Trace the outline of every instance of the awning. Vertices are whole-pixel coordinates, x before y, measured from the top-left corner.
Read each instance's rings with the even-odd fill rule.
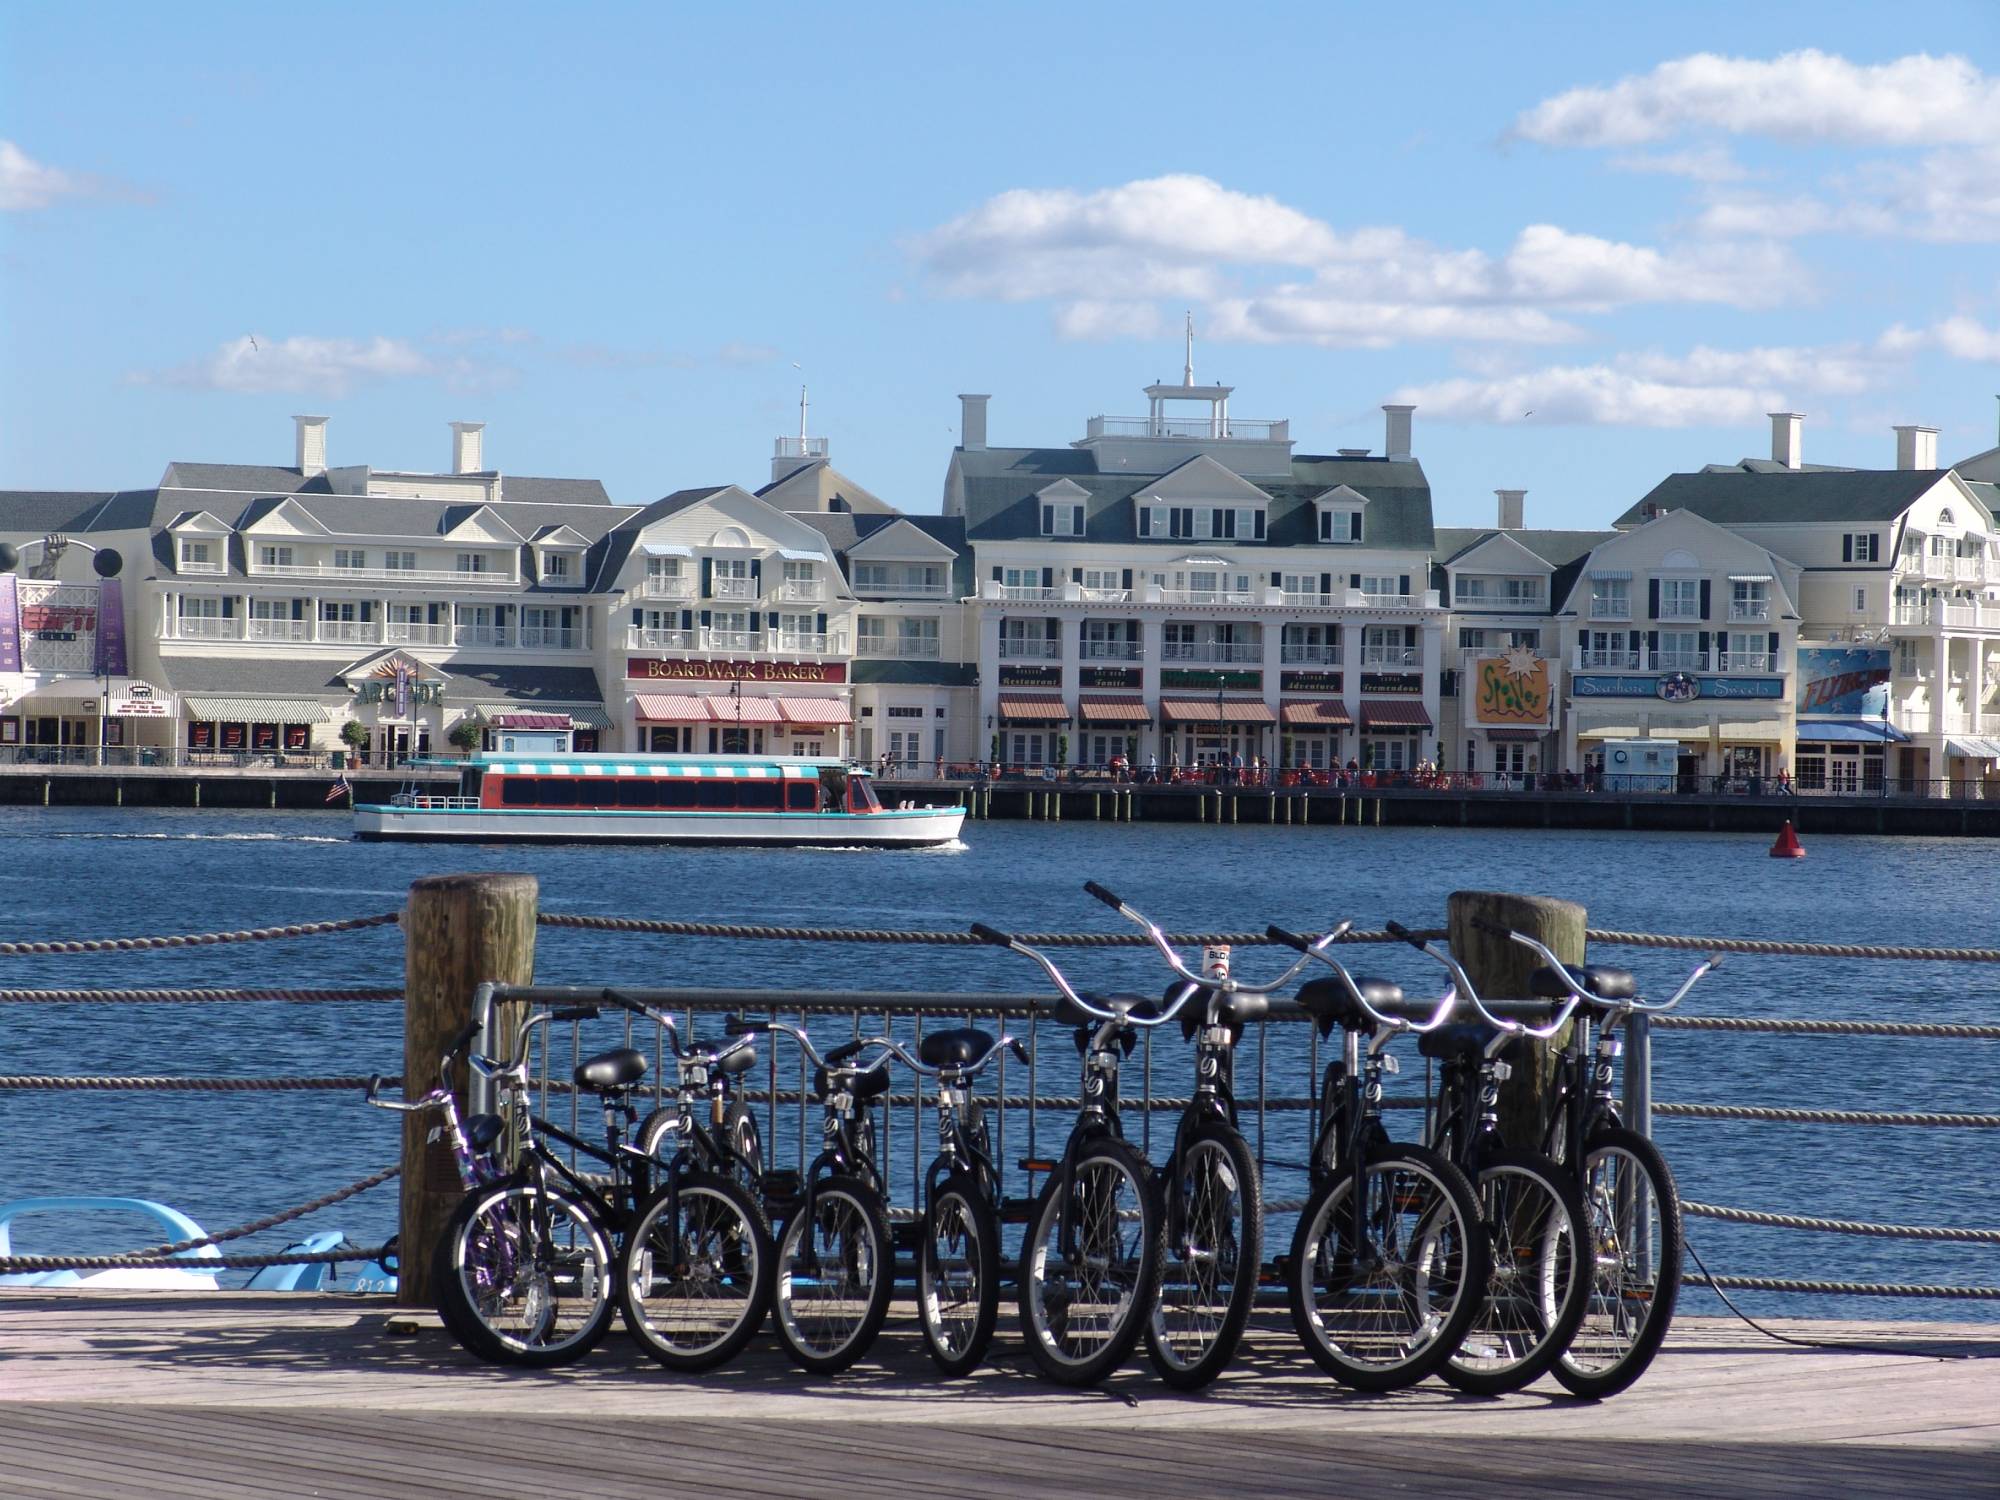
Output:
[[[512,712],[496,714],[488,722],[490,727],[498,729],[533,730],[568,730],[573,727],[571,718],[568,714]]]
[[[1628,569],[1598,568],[1589,569],[1588,576],[1593,579],[1616,580],[1630,580],[1633,576],[1632,571]]]
[[[196,721],[294,724],[326,722],[331,716],[324,705],[308,700],[183,697],[185,719]]]
[[[593,706],[570,707],[565,710],[574,728],[592,730],[605,730],[612,727],[610,717],[601,707]]]
[[[1770,573],[1745,573],[1727,575],[1729,582],[1743,582],[1750,583],[1775,581]]]
[[[1491,728],[1481,731],[1488,741],[1494,743],[1534,743],[1539,741],[1547,731],[1530,729],[1504,728]]]
[[[779,697],[776,703],[785,722],[802,727],[842,726],[852,723],[852,716],[846,703],[840,699],[826,698],[799,698]]]
[[[1087,723],[1126,723],[1141,724],[1149,722],[1151,715],[1142,698],[1085,695],[1080,698],[1080,717]]]
[[[1289,701],[1282,704],[1282,721],[1288,726],[1318,728],[1343,728],[1351,726],[1352,720],[1341,700],[1315,700],[1311,701]]]
[[[1645,737],[1637,723],[1600,723],[1578,729],[1577,740],[1633,740]]]
[[[1865,743],[1881,744],[1906,742],[1909,738],[1907,734],[1880,720],[1835,720],[1819,721],[1802,719],[1797,721],[1796,738],[1801,745],[1812,743]]]
[[[1753,743],[1778,742],[1784,738],[1783,726],[1778,720],[1765,721],[1725,721],[1718,725],[1718,737],[1722,742]]]
[[[1360,717],[1363,728],[1382,727],[1409,727],[1427,729],[1433,727],[1430,717],[1422,702],[1413,700],[1363,699],[1360,704]]]
[[[648,556],[659,556],[692,557],[692,547],[679,544],[648,542],[641,545],[641,551]]]
[[[777,703],[767,698],[746,695],[740,696],[713,694],[702,696],[708,711],[707,716],[716,722],[724,724],[778,724],[784,721]]]
[[[1946,738],[1947,754],[1969,759],[2000,759],[2000,743],[1990,739],[1964,736]]]
[[[1067,722],[1069,715],[1064,700],[1059,696],[1002,695],[997,702],[1000,719],[1015,722]]]
[[[1212,698],[1161,698],[1160,707],[1164,721],[1171,723],[1214,724],[1276,724],[1277,717],[1262,700],[1224,699],[1219,702]]]
[[[819,562],[825,560],[824,554],[812,551],[805,551],[779,547],[777,553],[779,557],[786,560]]]
[[[638,720],[647,722],[672,723],[706,722],[709,716],[703,700],[695,695],[669,694],[634,694]]]

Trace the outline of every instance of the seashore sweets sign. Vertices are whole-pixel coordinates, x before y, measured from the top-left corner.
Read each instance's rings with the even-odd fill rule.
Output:
[[[845,683],[847,666],[841,662],[684,660],[632,657],[627,660],[626,675],[628,680],[801,683]]]

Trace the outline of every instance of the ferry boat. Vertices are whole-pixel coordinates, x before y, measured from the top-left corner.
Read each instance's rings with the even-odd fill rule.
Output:
[[[956,806],[883,806],[867,770],[838,759],[641,754],[487,754],[464,761],[429,761],[460,770],[459,786],[452,795],[408,788],[384,804],[355,804],[355,835],[361,840],[602,842],[915,847],[945,844],[958,838],[966,810]]]

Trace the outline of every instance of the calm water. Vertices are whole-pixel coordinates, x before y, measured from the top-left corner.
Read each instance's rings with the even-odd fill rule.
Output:
[[[2000,850],[1984,842],[1821,837],[1803,862],[1770,861],[1764,837],[1486,831],[975,823],[963,849],[901,852],[397,847],[349,842],[345,815],[12,810],[0,811],[0,938],[26,939],[201,931],[350,916],[397,907],[412,877],[454,869],[532,869],[549,910],[733,921],[953,928],[978,918],[1027,930],[1080,930],[1116,923],[1079,888],[1095,876],[1173,927],[1253,931],[1271,919],[1302,928],[1342,918],[1440,923],[1446,892],[1473,885],[1582,899],[1594,926],[1835,941],[1994,946],[1993,881]],[[175,1095],[0,1093],[6,1163],[0,1196],[80,1189],[160,1197],[218,1228],[352,1179],[395,1157],[395,1120],[343,1094]],[[1993,1224],[2000,1186],[1992,1132],[1661,1122],[1660,1137],[1689,1197],[1759,1208],[1920,1223]],[[362,1073],[400,1069],[400,1012],[394,1005],[6,1006],[0,1073]],[[1759,1038],[1677,1033],[1658,1041],[1655,1093],[1669,1100],[1990,1111],[2000,1110],[2000,1044]],[[546,982],[745,983],[781,988],[1033,989],[1036,974],[1024,961],[993,951],[741,944],[543,931],[537,971]],[[1695,1013],[1983,1021],[2000,1019],[2000,972],[1994,967],[1734,958],[1688,1002]],[[401,935],[384,931],[176,953],[0,959],[0,982],[10,986],[399,984]],[[1771,1234],[1692,1220],[1690,1237],[1717,1271],[2000,1285],[2000,1253],[1991,1248]],[[1997,1317],[1994,1304],[1748,1300],[1753,1307],[1857,1315]],[[1163,973],[1139,953],[1078,953],[1075,966],[1091,984],[1157,987]],[[393,1190],[380,1190],[319,1220],[373,1244],[394,1219]],[[1669,990],[1690,964],[1682,955],[1625,950],[1600,956],[1637,967],[1649,993]],[[1365,967],[1432,993],[1442,971],[1402,948],[1380,948]],[[1302,1028],[1274,1038],[1269,1063],[1275,1089],[1305,1092]],[[1177,1037],[1157,1048],[1158,1087],[1179,1092],[1187,1065]],[[1043,1051],[1058,1087],[1074,1080],[1068,1051]],[[1255,949],[1238,966],[1254,975],[1276,959]],[[1270,1191],[1297,1193],[1280,1169]],[[1272,1155],[1302,1148],[1278,1134]]]

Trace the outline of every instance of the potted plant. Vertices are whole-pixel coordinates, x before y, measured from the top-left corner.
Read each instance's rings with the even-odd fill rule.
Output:
[[[350,719],[343,724],[340,733],[340,739],[352,749],[354,763],[359,764],[363,762],[370,739],[370,733],[366,726],[357,720]]]
[[[460,719],[447,736],[450,743],[468,756],[482,745],[485,726],[483,720],[474,715]]]

